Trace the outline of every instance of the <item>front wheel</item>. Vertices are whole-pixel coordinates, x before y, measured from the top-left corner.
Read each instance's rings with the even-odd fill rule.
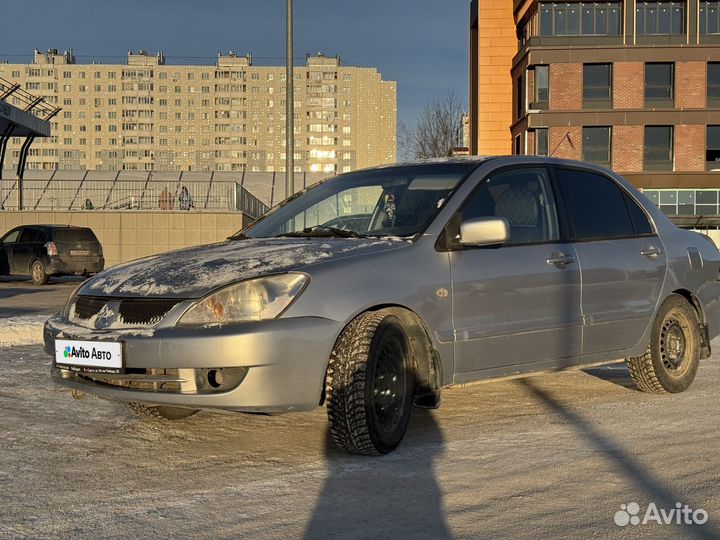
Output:
[[[687,389],[693,381],[698,368],[701,350],[701,339],[698,320],[695,310],[684,297],[673,293],[661,305],[652,327],[650,341],[647,351],[643,356],[626,359],[630,374],[639,390],[654,393],[678,393]]]
[[[414,383],[411,347],[406,333],[397,317],[383,310],[361,314],[348,325],[339,338],[330,360],[327,383],[327,409],[332,437],[338,446],[351,454],[379,455],[388,453],[395,449],[404,436],[409,420]]]
[[[44,285],[48,283],[49,277],[45,270],[45,267],[41,260],[37,260],[32,263],[31,268],[31,274],[32,282],[36,285]]]

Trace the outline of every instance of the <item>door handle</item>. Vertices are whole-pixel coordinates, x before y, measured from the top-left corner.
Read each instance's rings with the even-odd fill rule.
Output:
[[[640,254],[648,258],[649,259],[655,259],[661,254],[661,250],[655,246],[649,246],[640,252]]]
[[[574,257],[566,255],[561,252],[553,252],[547,260],[547,264],[554,266],[563,266],[574,263],[575,261]]]

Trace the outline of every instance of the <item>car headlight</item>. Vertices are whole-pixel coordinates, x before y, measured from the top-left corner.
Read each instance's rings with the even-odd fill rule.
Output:
[[[72,293],[68,298],[62,312],[63,317],[65,320],[69,320],[71,311],[77,300],[79,291],[84,284],[82,283],[76,287]]]
[[[221,289],[196,302],[179,320],[177,325],[190,326],[264,320],[278,317],[301,293],[309,279],[307,275],[296,273],[290,273],[263,277],[240,282]]]

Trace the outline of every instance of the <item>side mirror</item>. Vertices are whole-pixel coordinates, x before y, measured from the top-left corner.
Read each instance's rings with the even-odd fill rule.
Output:
[[[506,219],[501,217],[494,217],[492,218],[477,218],[467,220],[461,223],[459,239],[461,245],[470,246],[483,246],[504,244],[510,237],[509,225]]]

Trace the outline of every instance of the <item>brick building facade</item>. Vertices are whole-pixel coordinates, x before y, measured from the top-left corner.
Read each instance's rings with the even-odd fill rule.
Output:
[[[480,48],[471,54],[471,140],[471,153],[484,154],[498,153],[537,154],[594,162],[616,170],[645,191],[664,211],[674,216],[720,215],[720,3],[716,0],[654,1],[583,1],[505,0],[508,10],[498,11],[494,0],[471,1],[471,48]],[[499,28],[512,24],[515,31],[515,48],[502,81],[505,95],[512,98],[511,111],[503,110],[504,140],[488,146],[481,135],[489,129],[483,124],[496,105],[484,95],[483,64],[474,64],[491,53],[483,50],[483,34],[472,38],[473,29],[482,28],[486,10]],[[499,76],[493,72],[493,92],[499,92]],[[497,113],[491,131],[498,130]]]

